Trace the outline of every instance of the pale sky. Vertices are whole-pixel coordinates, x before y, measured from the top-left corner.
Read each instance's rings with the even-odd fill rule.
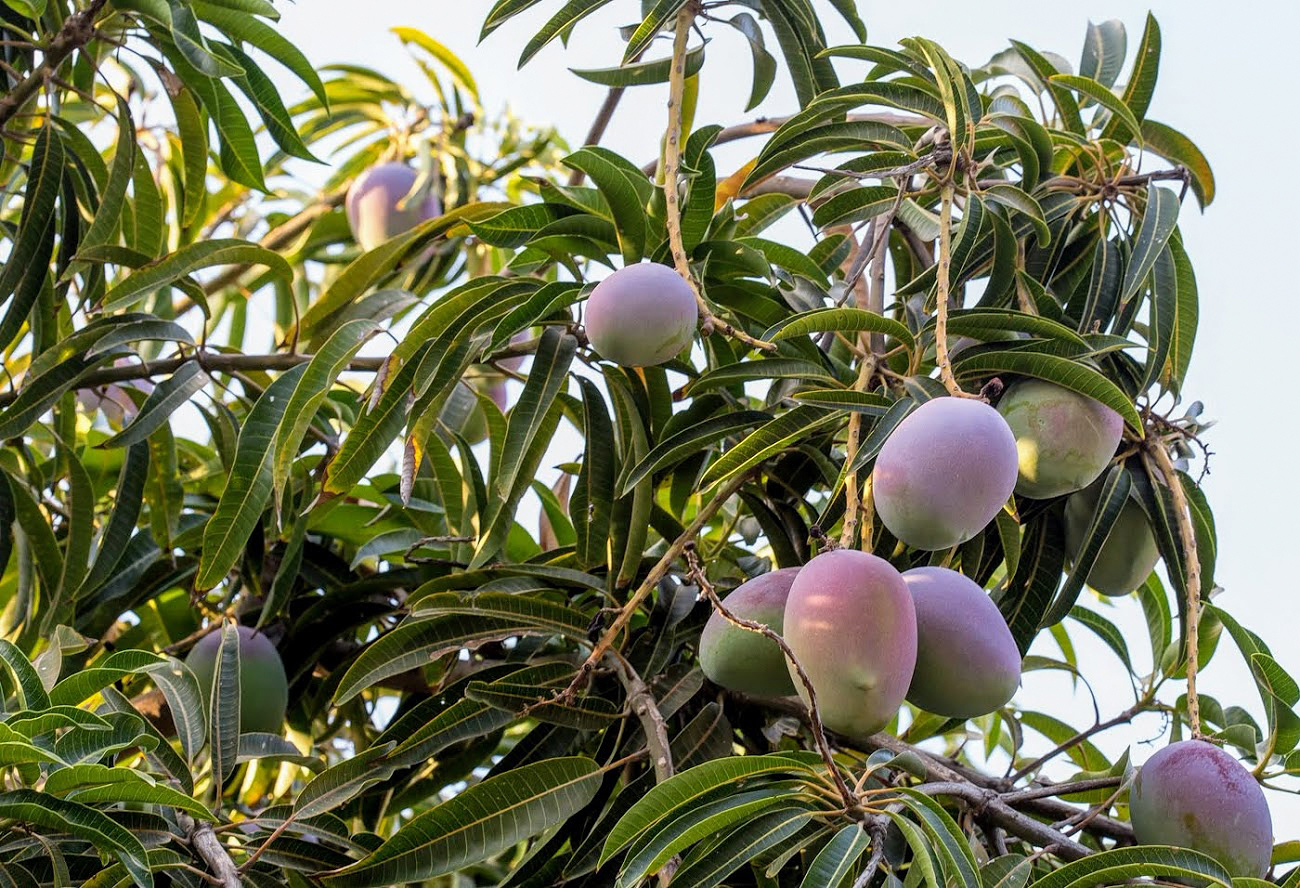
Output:
[[[1184,131],[1199,144],[1214,166],[1219,196],[1203,217],[1189,197],[1180,219],[1187,247],[1196,267],[1201,299],[1200,330],[1185,393],[1206,403],[1204,416],[1219,421],[1205,439],[1215,454],[1205,486],[1218,524],[1220,604],[1268,642],[1285,669],[1300,676],[1300,656],[1293,641],[1300,605],[1289,569],[1300,524],[1293,510],[1300,501],[1300,476],[1294,468],[1295,396],[1284,393],[1293,376],[1294,331],[1300,328],[1300,297],[1290,267],[1279,267],[1277,239],[1290,229],[1288,147],[1300,143],[1291,61],[1300,24],[1300,5],[1288,0],[1210,4],[1202,0],[1152,3],[1100,0],[1066,3],[936,0],[924,4],[859,2],[873,44],[889,45],[917,33],[937,40],[957,59],[979,65],[1013,38],[1060,53],[1076,64],[1088,20],[1120,19],[1127,25],[1131,58],[1150,7],[1164,32],[1159,83],[1149,116]],[[343,60],[375,67],[417,89],[424,79],[387,29],[396,26],[418,27],[446,45],[470,66],[489,110],[507,103],[525,121],[555,125],[576,148],[605,92],[565,69],[615,65],[623,49],[615,27],[633,22],[641,3],[622,0],[580,24],[568,48],[553,43],[521,72],[514,65],[524,41],[560,4],[549,1],[475,45],[488,0],[385,0],[367,3],[315,0],[282,7],[281,31],[319,65]],[[696,124],[737,122],[797,110],[783,69],[768,100],[753,114],[742,112],[749,90],[749,49],[732,29],[711,27]],[[655,85],[629,91],[604,143],[630,157],[648,160],[656,155],[667,89]],[[1133,702],[1121,666],[1086,630],[1071,630],[1107,718]],[[1226,638],[1202,681],[1203,691],[1248,708],[1263,723],[1258,697],[1243,661]],[[1087,726],[1091,706],[1059,674],[1034,673],[1016,700]],[[1112,758],[1131,742],[1137,763],[1154,753],[1160,722],[1153,718],[1105,734],[1098,744]],[[1099,608],[1123,628],[1138,670],[1150,662],[1145,627],[1136,598]],[[1271,794],[1277,840],[1300,837],[1300,798]],[[762,143],[755,139],[716,152],[720,172],[729,172],[754,155]],[[826,21],[832,45],[853,40],[825,0],[813,0]],[[288,99],[301,95],[301,84],[281,76]],[[839,67],[844,80],[863,70],[859,62]],[[1042,638],[1035,652],[1056,653]]]

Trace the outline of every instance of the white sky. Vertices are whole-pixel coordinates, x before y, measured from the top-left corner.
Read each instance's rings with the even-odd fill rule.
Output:
[[[1290,230],[1288,146],[1300,143],[1291,61],[1300,24],[1300,5],[1288,0],[1211,5],[1204,0],[1146,3],[1133,0],[1091,0],[1086,3],[936,0],[925,4],[860,2],[873,44],[887,45],[919,33],[938,41],[957,58],[977,65],[1004,47],[1009,36],[1077,61],[1087,22],[1119,17],[1128,27],[1131,56],[1149,6],[1161,23],[1164,44],[1159,83],[1150,116],[1188,133],[1209,156],[1218,180],[1218,198],[1203,217],[1189,197],[1180,222],[1199,277],[1201,325],[1186,392],[1206,404],[1205,417],[1219,420],[1206,439],[1215,453],[1205,487],[1215,512],[1219,536],[1218,581],[1226,590],[1219,603],[1265,638],[1284,667],[1300,676],[1300,656],[1293,641],[1300,606],[1289,570],[1300,524],[1293,511],[1300,498],[1300,475],[1294,470],[1295,398],[1284,393],[1293,371],[1294,333],[1300,322],[1294,273],[1278,264],[1277,239]],[[550,1],[475,45],[488,0],[351,2],[317,0],[282,7],[281,31],[319,65],[339,61],[368,64],[417,87],[424,79],[387,29],[406,25],[424,30],[468,62],[489,109],[508,104],[526,121],[555,125],[576,147],[605,92],[567,73],[566,68],[616,65],[622,45],[615,26],[632,22],[641,4],[623,0],[581,24],[568,49],[554,43],[519,73],[514,67],[521,45],[560,4]],[[770,98],[753,114],[742,113],[749,90],[749,50],[731,29],[714,27],[702,78],[702,94],[696,124],[740,122],[758,115],[789,114],[796,106],[783,69]],[[642,87],[626,95],[604,144],[635,158],[654,158],[662,128],[665,87]],[[1132,703],[1121,666],[1086,630],[1074,629],[1075,640],[1095,682],[1105,719]],[[1252,680],[1227,638],[1201,683],[1204,691],[1262,714]],[[1017,701],[1086,725],[1092,708],[1064,679],[1036,672]],[[1144,622],[1135,598],[1101,610],[1123,627],[1138,669],[1149,663]],[[1110,731],[1098,744],[1112,757],[1131,741],[1136,762],[1150,756],[1160,721],[1151,718],[1128,731]],[[1300,798],[1271,794],[1277,839],[1300,837]],[[730,173],[761,146],[752,140],[717,152],[719,171]],[[824,0],[814,0],[826,20],[832,45],[853,39]],[[288,99],[303,92],[297,81],[281,77]],[[842,78],[863,70],[856,62],[840,67]]]

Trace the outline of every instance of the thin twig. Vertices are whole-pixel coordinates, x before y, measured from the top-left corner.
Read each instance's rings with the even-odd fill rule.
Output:
[[[1179,476],[1163,443],[1157,439],[1147,448],[1164,478],[1172,495],[1181,546],[1186,564],[1186,598],[1187,622],[1186,645],[1187,701],[1188,722],[1193,739],[1202,737],[1197,689],[1199,620],[1201,611],[1200,596],[1201,572],[1195,533],[1190,514],[1188,501]]]
[[[709,502],[701,507],[693,521],[669,547],[618,613],[581,666],[570,685],[550,700],[542,702],[571,703],[596,667],[601,662],[639,607],[657,586],[676,560],[700,531],[749,478],[743,474],[724,485]]]
[[[94,20],[108,0],[91,0],[86,9],[74,13],[67,18],[57,34],[51,39],[40,64],[24,79],[0,99],[0,127],[4,126],[41,88],[71,54],[88,43],[95,35]]]
[[[1154,688],[1132,706],[1105,722],[1099,722],[1059,744],[1048,752],[1022,767],[1013,774],[1008,779],[1014,782],[1023,778],[1054,758],[1076,747],[1097,734],[1120,725],[1130,723],[1135,716],[1146,710],[1154,696]]]
[[[715,610],[730,623],[744,630],[762,635],[777,645],[796,674],[807,696],[807,715],[814,742],[844,804],[846,812],[853,813],[860,809],[860,801],[844,780],[842,773],[833,756],[820,715],[816,693],[810,678],[787,642],[767,625],[739,617],[727,609],[706,577],[692,544],[688,545],[685,554],[690,569],[688,575],[696,584]]]
[[[939,230],[939,253],[937,261],[937,294],[935,340],[935,353],[941,381],[951,396],[957,397],[978,398],[963,391],[953,375],[947,341],[947,325],[949,306],[951,263],[951,238],[953,187],[950,181],[941,185],[941,206]]]
[[[685,63],[689,33],[697,10],[695,0],[690,0],[683,7],[676,20],[669,86],[669,121],[665,139],[663,171],[666,218],[670,249],[676,269],[692,290],[698,306],[702,333],[706,336],[713,332],[718,332],[742,342],[751,347],[766,351],[775,351],[776,345],[753,337],[714,314],[704,298],[690,268],[681,230],[680,200],[678,191],[682,134],[682,108],[685,85]]]

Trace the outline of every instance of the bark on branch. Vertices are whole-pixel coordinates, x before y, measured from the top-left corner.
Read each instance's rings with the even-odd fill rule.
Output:
[[[94,20],[105,5],[106,0],[91,0],[87,8],[70,15],[46,48],[41,63],[7,94],[0,98],[0,127],[4,126],[55,74],[64,61],[78,49],[86,45],[95,35]]]

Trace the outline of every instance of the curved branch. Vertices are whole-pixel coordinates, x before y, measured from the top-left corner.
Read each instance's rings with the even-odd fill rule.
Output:
[[[7,124],[55,73],[68,56],[87,44],[95,35],[94,19],[106,4],[106,0],[91,0],[87,8],[69,16],[46,48],[41,64],[7,94],[0,98],[0,128]]]

